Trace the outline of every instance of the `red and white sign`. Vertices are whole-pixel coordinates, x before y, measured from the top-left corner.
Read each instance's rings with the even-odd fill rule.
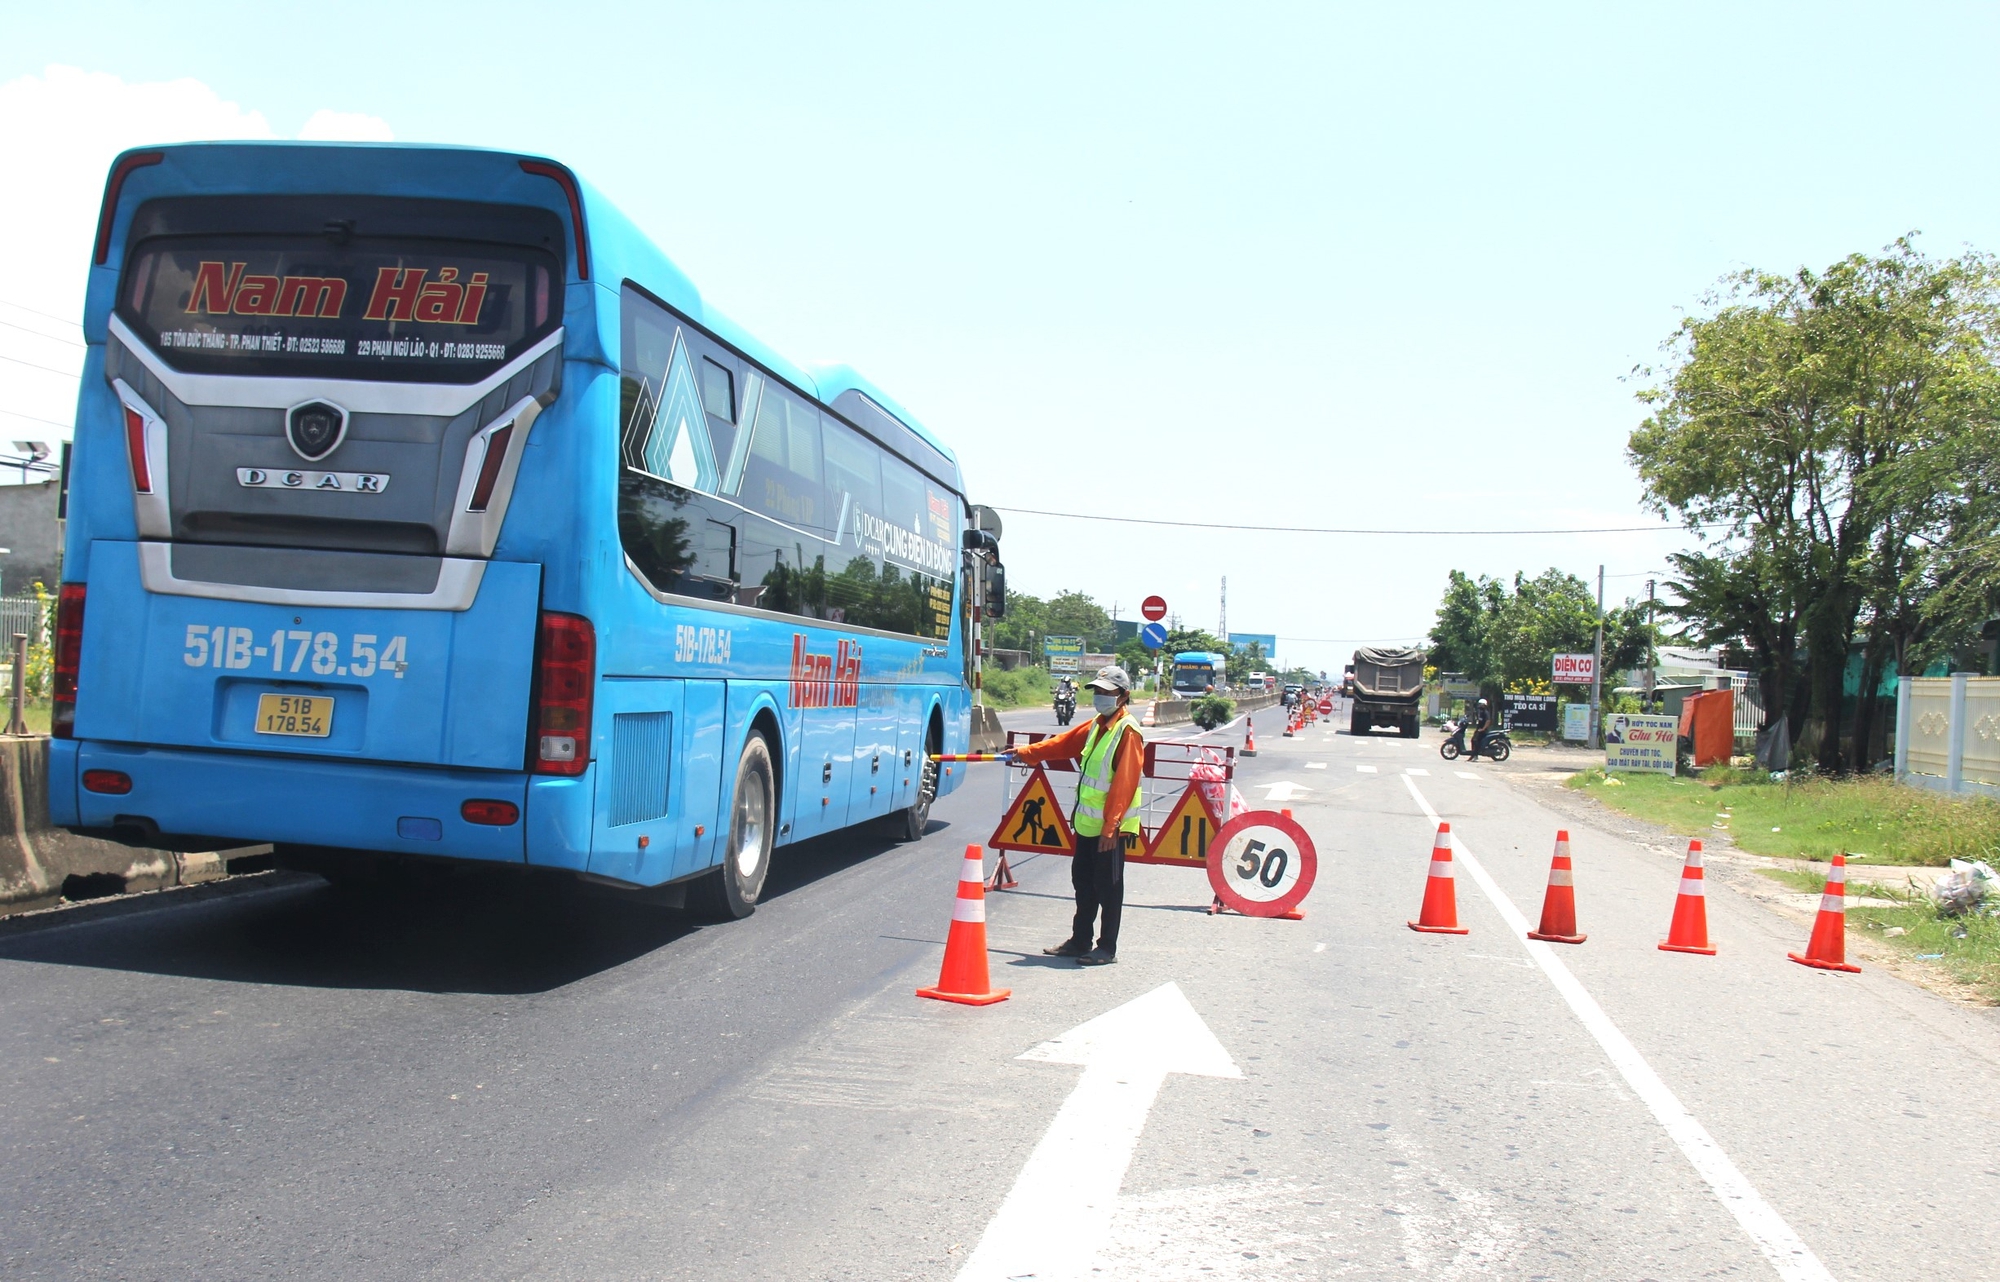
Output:
[[[1297,907],[1309,893],[1316,876],[1316,853],[1308,833],[1292,819],[1274,811],[1248,811],[1231,819],[1209,840],[1207,870],[1212,889],[1227,907],[1248,916],[1278,917]]]
[[[1141,603],[1141,611],[1144,618],[1149,621],[1158,621],[1164,618],[1168,609],[1167,604],[1163,597],[1156,595],[1150,595]]]
[[[1552,665],[1552,681],[1557,684],[1588,685],[1593,682],[1596,672],[1596,660],[1594,654],[1554,654]]]

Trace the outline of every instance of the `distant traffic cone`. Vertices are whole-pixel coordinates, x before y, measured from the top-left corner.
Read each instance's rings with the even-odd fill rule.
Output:
[[[1558,830],[1556,842],[1539,930],[1528,932],[1528,938],[1550,942],[1577,944],[1585,942],[1586,936],[1577,932],[1573,874],[1567,830]]]
[[[1790,959],[1801,964],[1819,969],[1858,973],[1861,968],[1844,962],[1844,912],[1845,854],[1836,854],[1833,858],[1806,954],[1788,953]]]
[[[1288,716],[1286,724],[1282,737],[1294,737],[1298,722],[1296,708]]]
[[[1007,999],[1012,994],[1010,989],[994,990],[990,986],[985,925],[983,849],[977,844],[967,846],[939,979],[937,986],[917,990],[918,996],[970,1005],[988,1005]]]
[[[1690,842],[1668,938],[1657,946],[1662,950],[1714,956],[1717,950],[1709,944],[1706,915],[1702,843],[1698,838]]]
[[[1455,880],[1451,850],[1450,827],[1449,822],[1440,822],[1435,839],[1424,898],[1419,920],[1406,923],[1412,930],[1428,933],[1468,934],[1470,929],[1457,925],[1455,897]]]
[[[1254,723],[1246,718],[1246,732],[1245,745],[1241,752],[1243,757],[1254,757],[1258,755],[1254,740]]]

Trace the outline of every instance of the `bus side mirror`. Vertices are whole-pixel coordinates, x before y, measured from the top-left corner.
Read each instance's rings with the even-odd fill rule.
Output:
[[[1006,574],[1004,565],[996,561],[985,569],[985,612],[989,617],[997,619],[1006,617]]]

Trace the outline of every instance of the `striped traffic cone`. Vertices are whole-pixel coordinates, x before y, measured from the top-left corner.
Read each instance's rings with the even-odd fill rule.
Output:
[[[1457,925],[1455,898],[1455,880],[1451,851],[1450,827],[1448,822],[1440,822],[1435,839],[1424,898],[1419,920],[1405,923],[1413,930],[1427,933],[1468,934],[1470,929]]]
[[[1698,838],[1690,842],[1668,938],[1657,946],[1662,950],[1714,956],[1717,950],[1709,944],[1706,916],[1702,842]]]
[[[1801,964],[1819,969],[1857,973],[1862,968],[1844,962],[1844,908],[1845,854],[1836,854],[1833,858],[1806,954],[1788,953],[1790,959]]]
[[[993,990],[990,985],[985,926],[983,848],[976,844],[967,846],[939,979],[935,987],[916,990],[918,996],[970,1005],[987,1005],[1008,999],[1011,989]]]
[[[1246,718],[1246,732],[1245,745],[1241,752],[1243,757],[1254,757],[1258,755],[1254,740],[1254,722]]]
[[[1543,941],[1579,944],[1585,942],[1586,936],[1577,932],[1573,872],[1567,830],[1559,830],[1557,837],[1539,930],[1527,932],[1529,938]]]

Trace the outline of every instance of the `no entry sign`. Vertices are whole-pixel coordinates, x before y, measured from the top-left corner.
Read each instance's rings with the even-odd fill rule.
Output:
[[[1150,621],[1157,621],[1163,619],[1167,612],[1167,604],[1163,597],[1156,595],[1150,595],[1142,602],[1141,611],[1144,618]]]
[[[1212,889],[1226,906],[1248,916],[1277,917],[1293,909],[1306,898],[1316,876],[1316,854],[1308,833],[1293,820],[1276,811],[1250,811],[1228,821],[1210,840],[1207,870]]]

